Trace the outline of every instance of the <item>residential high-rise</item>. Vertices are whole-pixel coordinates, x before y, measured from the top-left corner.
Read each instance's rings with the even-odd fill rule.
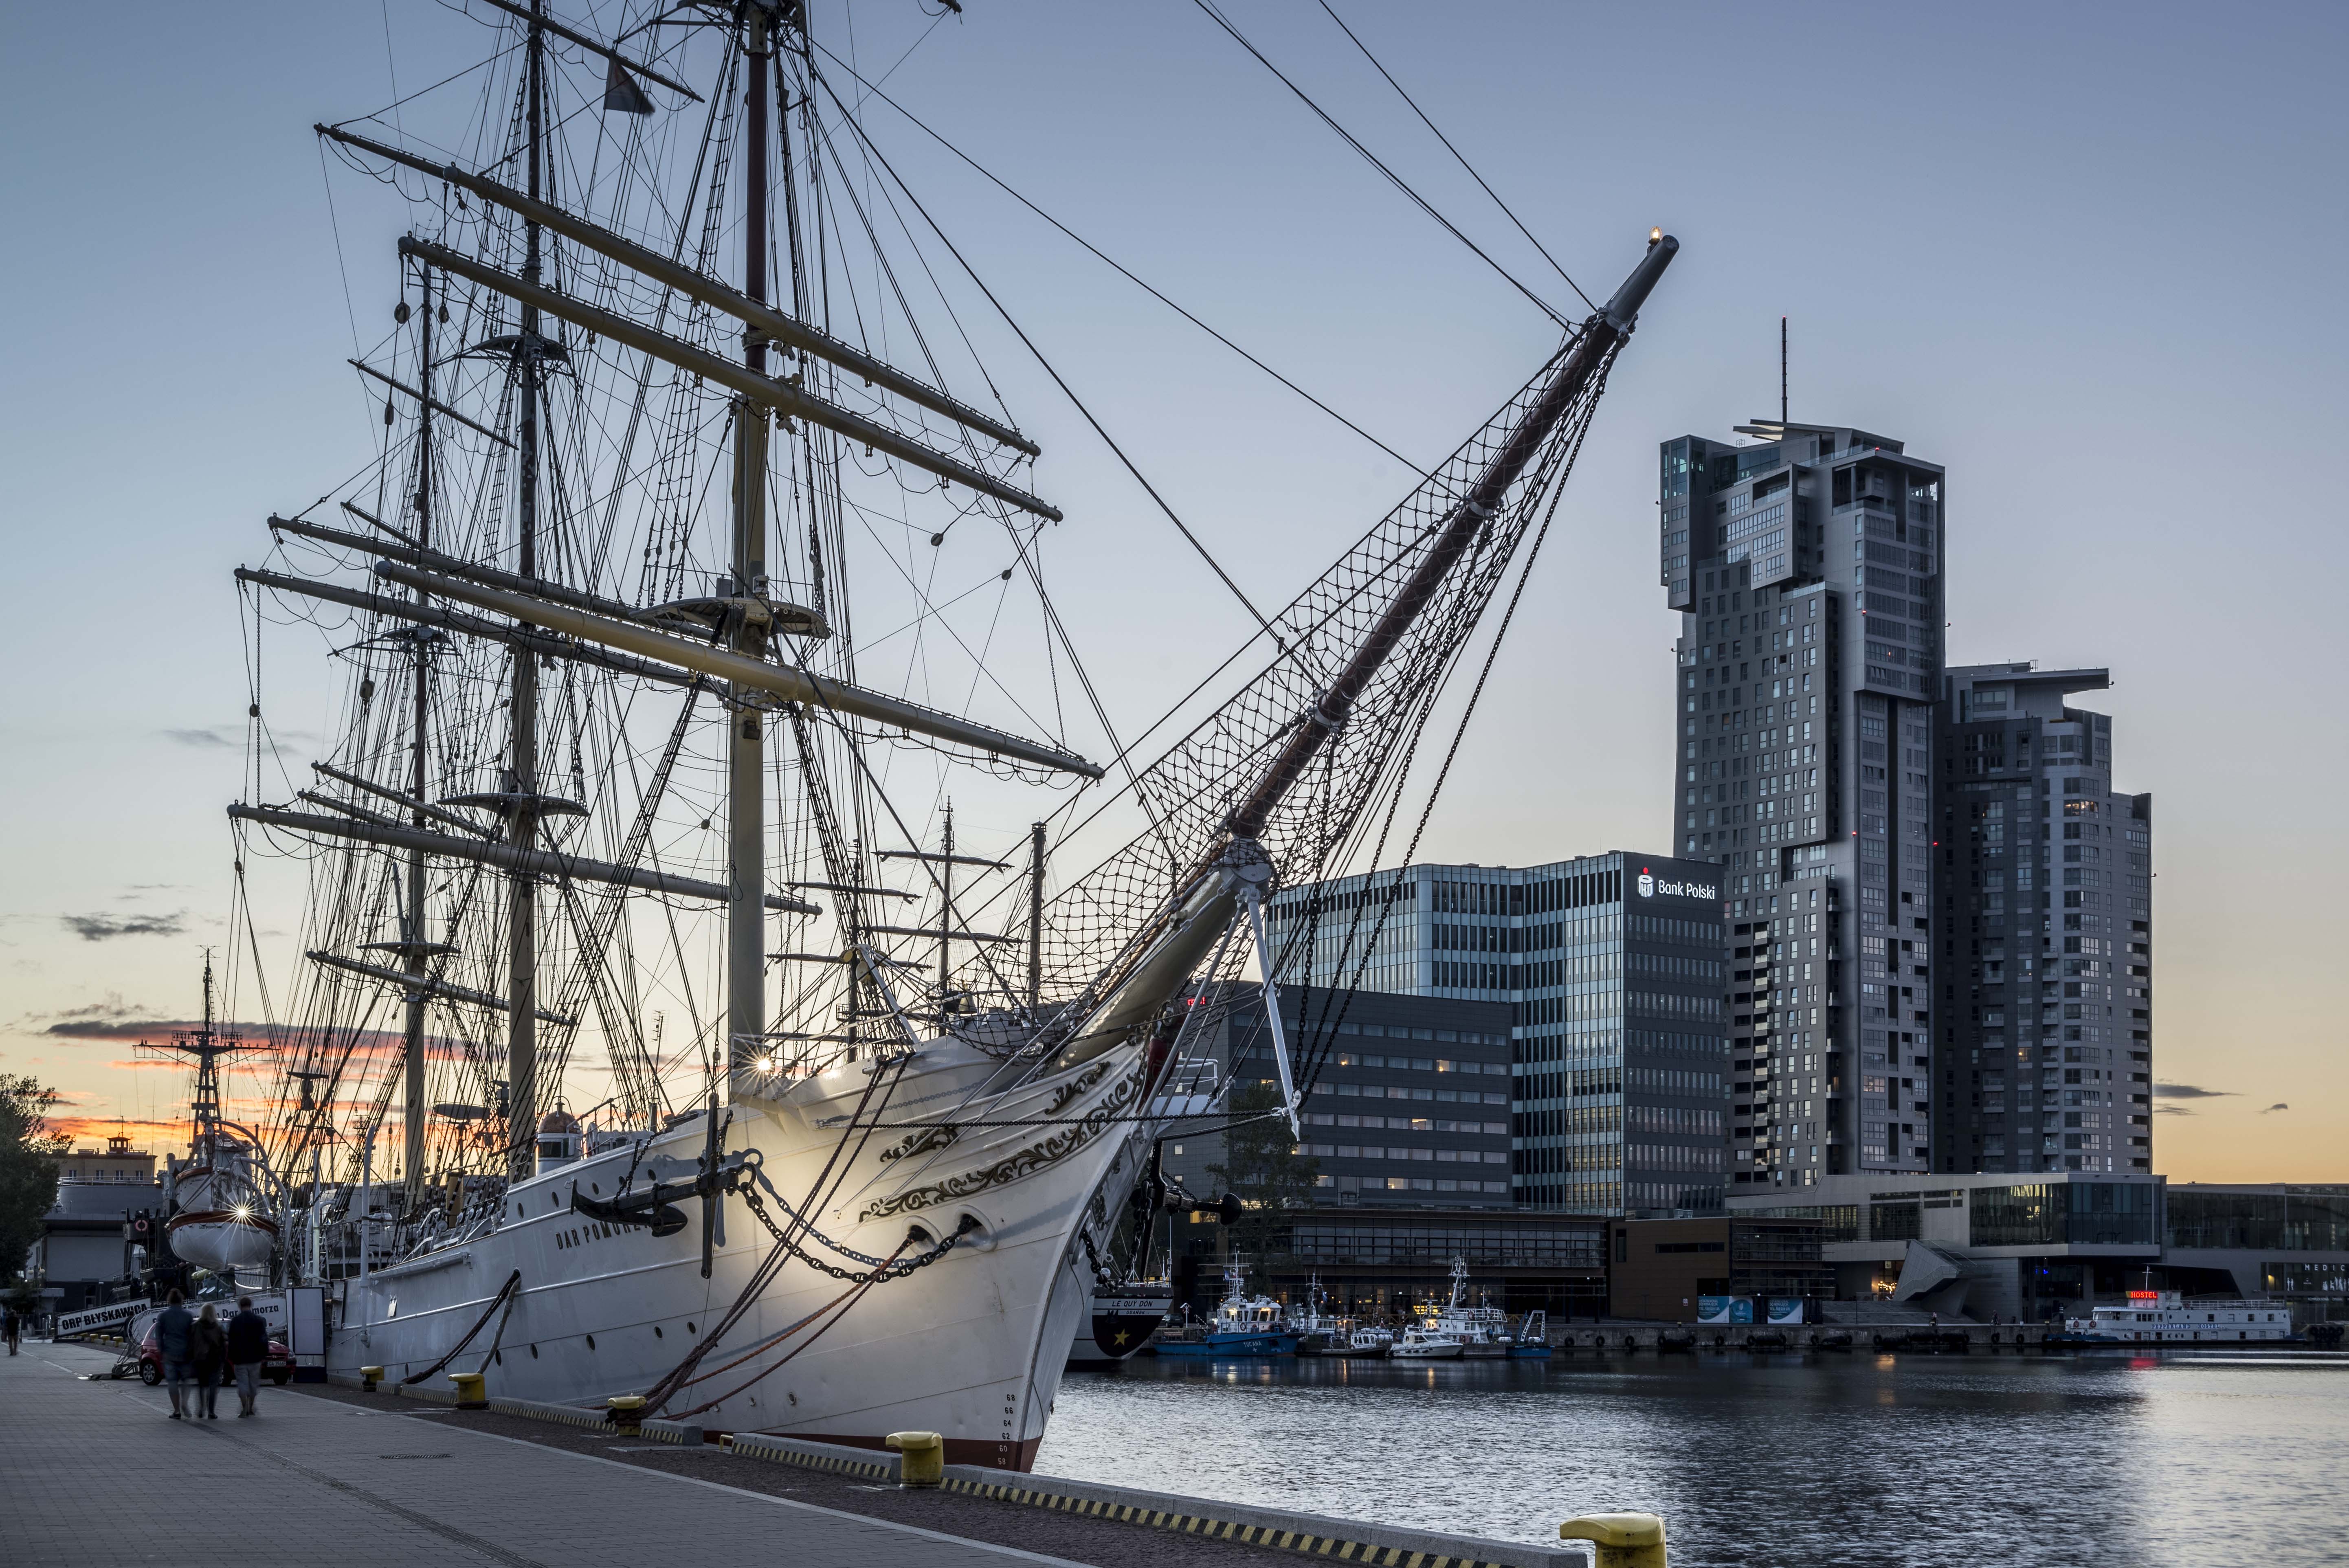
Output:
[[[1944,469],[1905,454],[1901,443],[1845,427],[1760,423],[1738,428],[1757,442],[1744,447],[1689,436],[1661,444],[1661,583],[1683,618],[1676,682],[1675,841],[1682,856],[1717,862],[1727,903],[1731,974],[1726,995],[1733,1080],[1731,1187],[1813,1185],[1825,1174],[1930,1171],[1932,716],[1940,691]]]
[[[1270,903],[1272,944],[1288,958],[1284,984],[1374,989],[1511,1006],[1511,1191],[1516,1203],[1598,1214],[1719,1211],[1725,1164],[1727,1061],[1723,1046],[1723,892],[1714,866],[1619,851],[1526,868],[1423,864],[1284,890]]]
[[[2151,795],[2113,793],[2110,717],[2065,706],[2068,695],[2106,687],[2106,669],[2037,670],[2025,662],[1948,668],[1939,746],[1940,975],[1934,1168],[1943,1171],[2151,1171]]]

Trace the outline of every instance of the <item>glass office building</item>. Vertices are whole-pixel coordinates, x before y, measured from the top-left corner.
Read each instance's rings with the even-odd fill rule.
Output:
[[[1300,1078],[1313,1057],[1321,1063],[1299,1109],[1300,1153],[1314,1162],[1314,1204],[1506,1209],[1510,1204],[1510,1012],[1500,1003],[1360,991],[1348,995],[1292,989],[1284,991],[1282,1017]],[[1270,1088],[1278,1078],[1260,992],[1249,985],[1224,1023],[1211,1051],[1219,1076]],[[1226,1158],[1221,1133],[1204,1131],[1170,1138],[1163,1149],[1167,1170],[1194,1192],[1210,1195],[1216,1189],[1207,1169]]]
[[[1510,1189],[1516,1204],[1605,1215],[1718,1211],[1726,1167],[1725,961],[1721,883],[1713,865],[1618,851],[1526,868],[1423,864],[1284,890],[1271,902],[1271,934],[1285,984],[1408,991],[1424,996],[1506,1004],[1510,1023]]]

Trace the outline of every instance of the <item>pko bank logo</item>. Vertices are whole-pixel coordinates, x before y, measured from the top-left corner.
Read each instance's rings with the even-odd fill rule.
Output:
[[[1641,898],[1651,898],[1659,894],[1685,897],[1713,902],[1719,895],[1716,886],[1691,882],[1670,882],[1658,880],[1651,872],[1643,869],[1637,878],[1637,890]]]

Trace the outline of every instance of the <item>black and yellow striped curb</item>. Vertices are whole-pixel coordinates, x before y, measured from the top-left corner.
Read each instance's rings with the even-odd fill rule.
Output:
[[[720,1438],[720,1447],[735,1455],[811,1469],[872,1479],[897,1480],[898,1461],[897,1455],[867,1455],[862,1450],[739,1433]]]
[[[609,1420],[605,1412],[590,1408],[548,1402],[492,1397],[488,1405],[493,1412],[559,1423],[593,1430],[635,1437],[689,1448],[698,1448],[704,1441],[703,1429],[699,1425],[649,1418],[631,1426]]]
[[[1204,1515],[1080,1497],[1046,1489],[948,1477],[942,1490],[1010,1502],[1245,1544],[1303,1553],[1333,1561],[1370,1564],[1376,1568],[1515,1568],[1516,1564],[1482,1558],[1390,1546]]]
[[[1288,1551],[1371,1568],[1554,1568],[1569,1562],[1580,1568],[1588,1560],[1573,1546],[1543,1548],[1364,1525],[1353,1533],[1350,1522],[1289,1514],[1295,1527],[1261,1522],[1272,1510],[1235,1506],[1225,1511],[1209,1500],[1128,1491],[1133,1501],[1081,1493],[1122,1491],[1088,1482],[1038,1484],[1043,1478],[1025,1478],[1028,1483],[991,1479],[999,1472],[950,1465],[939,1490],[977,1498],[1186,1534],[1198,1539]],[[883,1482],[899,1480],[900,1455],[750,1432],[721,1435],[719,1447],[735,1456]],[[493,1398],[492,1410],[613,1431],[595,1410],[528,1401]],[[1234,1516],[1253,1512],[1256,1522]],[[1386,1542],[1361,1538],[1385,1534]]]

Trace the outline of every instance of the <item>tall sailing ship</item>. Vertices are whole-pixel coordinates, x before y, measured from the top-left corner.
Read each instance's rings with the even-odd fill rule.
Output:
[[[296,1268],[346,1257],[328,1369],[409,1382],[485,1369],[493,1393],[593,1405],[623,1394],[704,1426],[874,1446],[899,1429],[942,1432],[951,1460],[1027,1469],[1092,1295],[1161,1197],[1155,1140],[1226,1117],[1206,1053],[1245,974],[1279,975],[1260,913],[1270,891],[1380,860],[1438,695],[1562,485],[1638,311],[1677,247],[1658,232],[1617,294],[1578,323],[1485,424],[1235,652],[1207,647],[1198,608],[1170,593],[1133,637],[1203,684],[1149,726],[1114,720],[1055,611],[1042,557],[1061,512],[1036,493],[1039,449],[1000,405],[960,323],[926,332],[914,285],[947,309],[941,270],[998,305],[860,118],[893,102],[826,48],[796,3],[623,5],[595,29],[530,0],[478,0],[489,51],[438,93],[473,96],[435,122],[428,97],[317,131],[328,151],[407,204],[391,333],[352,362],[385,405],[377,459],[316,505],[269,520],[274,559],[239,572],[257,624],[307,620],[346,674],[343,722],[305,777],[233,806],[241,872],[274,854],[307,864],[303,965],[273,1019],[288,1088],[262,1139],[304,1209],[285,1218]],[[1330,995],[1293,1041],[1268,1006],[1291,1125],[1344,1002]],[[1309,923],[1304,937],[1366,950],[1392,909],[1371,902]],[[979,595],[993,619],[956,620],[956,594]]]

